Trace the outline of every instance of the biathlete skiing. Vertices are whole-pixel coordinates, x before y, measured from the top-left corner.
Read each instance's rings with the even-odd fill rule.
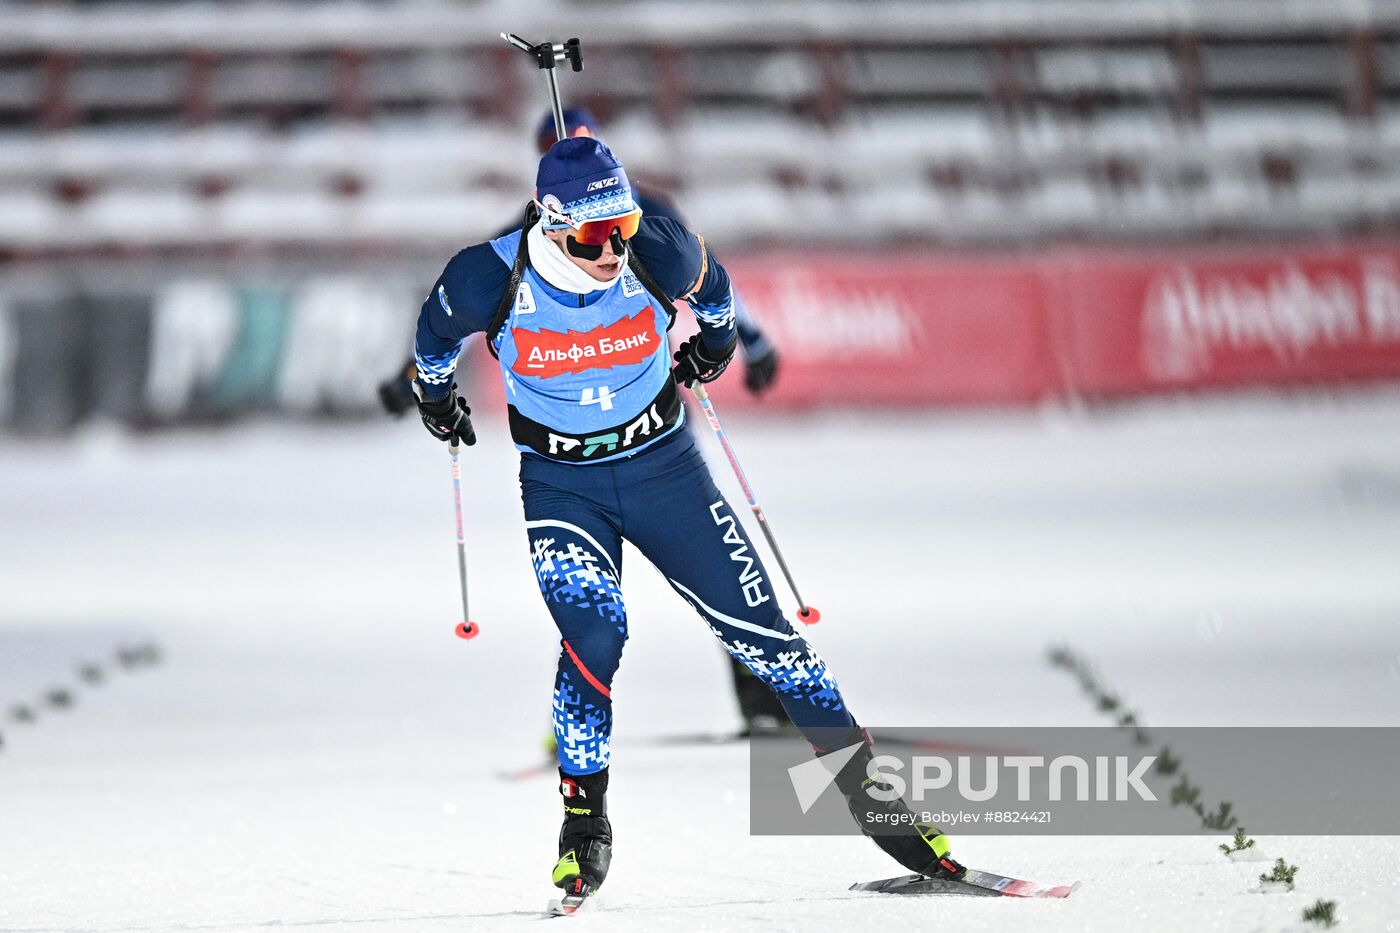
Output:
[[[748,391],[759,397],[771,387],[777,378],[780,361],[778,350],[750,312],[738,291],[731,287],[735,323],[744,364],[744,382]],[[733,687],[743,726],[741,735],[748,736],[784,733],[792,728],[785,712],[770,690],[741,663],[730,657],[730,667]],[[416,362],[410,358],[395,374],[382,382],[377,391],[385,411],[397,416],[413,408],[415,400],[411,384],[416,375]],[[670,218],[685,226],[685,221],[674,201],[656,189],[633,183],[632,197],[646,218]],[[562,109],[566,133],[572,137],[599,137],[599,123],[590,111],[580,106]],[[538,151],[542,157],[558,140],[553,113],[548,111],[537,124],[535,136]],[[510,235],[521,228],[518,218],[495,234],[494,239]]]
[[[631,541],[712,630],[728,652],[770,690],[819,756],[855,749],[834,779],[864,832],[908,870],[930,877],[960,878],[966,870],[950,858],[948,840],[936,827],[917,823],[902,800],[880,801],[864,791],[886,786],[868,775],[872,749],[825,662],[782,613],[767,571],[742,524],[718,489],[687,428],[679,389],[711,382],[725,372],[738,344],[730,276],[703,241],[674,219],[644,214],[621,161],[597,138],[564,136],[539,161],[534,197],[519,230],[458,252],[447,264],[422,305],[416,331],[414,392],[423,424],[440,441],[476,443],[469,409],[452,382],[457,358],[466,339],[482,332],[502,374],[511,436],[520,454],[520,482],[529,552],[542,595],[562,638],[553,695],[553,718],[564,811],[552,879],[575,908],[604,882],[614,850],[607,805],[613,702],[610,691],[629,628],[621,585],[622,541]],[[667,335],[677,299],[688,303],[700,329],[671,355]]]

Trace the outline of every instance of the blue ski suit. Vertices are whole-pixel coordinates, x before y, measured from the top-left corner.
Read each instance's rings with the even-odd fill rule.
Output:
[[[611,689],[629,627],[621,588],[622,540],[631,541],[703,620],[732,655],[775,691],[792,721],[818,749],[834,749],[854,740],[858,729],[825,662],[783,615],[767,571],[739,519],[717,488],[687,429],[665,337],[670,315],[628,270],[614,287],[582,295],[557,289],[527,266],[508,316],[493,342],[502,373],[513,439],[521,452],[520,483],[531,559],[542,595],[562,638],[552,704],[560,770],[570,775],[593,774],[609,766],[613,712]],[[487,331],[506,290],[520,231],[462,251],[449,262],[420,311],[415,351],[420,382],[428,393],[446,394],[463,341],[473,333]],[[722,350],[736,339],[728,275],[699,238],[672,219],[646,217],[629,244],[668,298],[688,301],[707,345]]]

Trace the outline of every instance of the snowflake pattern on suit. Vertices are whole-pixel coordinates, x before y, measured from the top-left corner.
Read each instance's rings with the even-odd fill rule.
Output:
[[[609,764],[610,748],[611,715],[609,711],[585,700],[581,691],[575,687],[570,673],[561,671],[556,680],[553,705],[553,717],[559,757],[569,762],[577,773],[593,773]]]
[[[546,601],[593,609],[608,622],[621,623],[625,622],[625,611],[620,586],[616,576],[595,554],[575,541],[570,541],[561,548],[556,547],[557,538],[538,537],[533,540],[531,557],[541,592]]]

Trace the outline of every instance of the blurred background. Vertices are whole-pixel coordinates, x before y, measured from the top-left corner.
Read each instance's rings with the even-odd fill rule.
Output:
[[[582,36],[586,70],[561,74],[565,103],[590,107],[633,175],[669,194],[732,269],[784,357],[771,408],[1071,401],[1189,389],[1386,379],[1400,372],[1400,255],[1393,238],[1400,212],[1400,4],[1381,2],[1011,0],[588,5],[562,0],[459,3],[9,3],[0,8],[0,427],[17,437],[55,435],[94,418],[140,427],[226,419],[250,412],[356,415],[373,411],[373,386],[406,357],[415,309],[448,255],[497,231],[517,215],[534,179],[533,128],[547,106],[543,80],[529,59],[496,37],[506,28],[534,41]]]

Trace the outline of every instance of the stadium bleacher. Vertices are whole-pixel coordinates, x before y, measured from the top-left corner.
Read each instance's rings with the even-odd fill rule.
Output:
[[[1167,239],[1369,231],[1395,224],[1400,206],[1400,49],[1400,3],[1339,6],[1248,0],[1180,3],[1074,1],[803,3],[746,33],[744,4],[707,4],[708,15],[667,3],[639,6],[602,40],[591,36],[577,2],[537,0],[508,6],[525,33],[549,24],[585,38],[587,69],[567,79],[566,95],[605,117],[608,137],[636,174],[674,190],[697,220],[726,241],[772,241],[801,228],[804,236],[941,243]],[[247,243],[440,246],[487,235],[516,209],[532,178],[532,130],[545,99],[530,66],[495,37],[503,4],[80,4],[12,4],[0,11],[0,258],[126,246],[192,249]]]

